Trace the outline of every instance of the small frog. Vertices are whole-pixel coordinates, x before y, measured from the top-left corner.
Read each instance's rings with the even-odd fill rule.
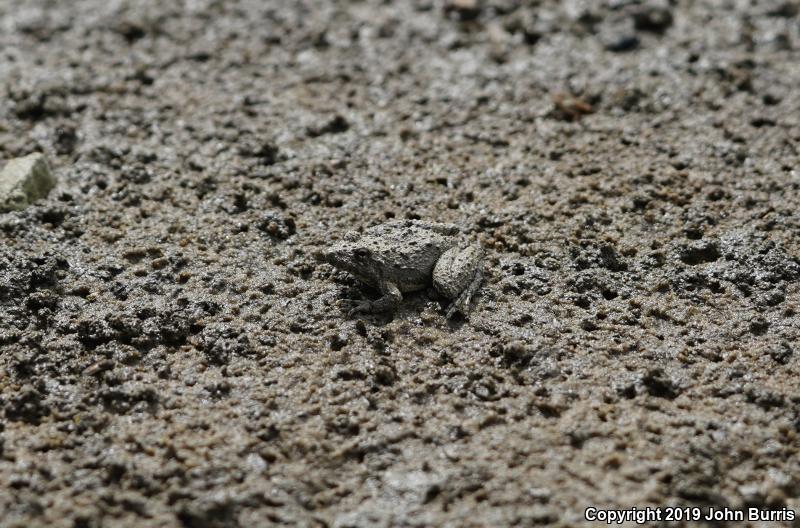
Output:
[[[339,269],[350,272],[367,285],[377,288],[383,294],[377,301],[357,301],[350,312],[372,313],[395,310],[402,299],[402,293],[420,290],[432,284],[440,294],[454,301],[445,313],[448,320],[457,310],[466,315],[472,295],[478,288],[482,279],[483,251],[479,245],[463,245],[457,235],[460,231],[457,225],[413,220],[396,220],[369,228],[362,234],[351,232],[346,235],[344,240],[323,251],[318,257]]]

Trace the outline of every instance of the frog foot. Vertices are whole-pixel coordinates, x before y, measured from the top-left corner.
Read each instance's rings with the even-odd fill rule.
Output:
[[[471,299],[474,294],[479,288],[483,278],[482,271],[478,268],[472,281],[469,285],[449,306],[445,316],[446,319],[450,319],[455,313],[457,311],[466,316],[469,311],[469,307]]]
[[[348,317],[361,313],[368,314],[375,312],[372,301],[366,300],[342,299],[336,304],[341,308],[346,310]]]

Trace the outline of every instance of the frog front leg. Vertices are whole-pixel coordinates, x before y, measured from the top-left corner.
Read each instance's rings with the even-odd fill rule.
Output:
[[[365,313],[370,314],[395,310],[402,300],[402,294],[396,284],[388,281],[384,281],[379,286],[382,296],[378,299],[374,301],[358,301],[355,305],[347,314],[352,315],[355,313]]]
[[[457,310],[466,315],[472,295],[476,292],[482,280],[483,262],[483,250],[478,244],[462,247],[454,247],[442,254],[435,266],[433,272],[433,284],[438,292],[453,301],[446,313],[448,320]]]

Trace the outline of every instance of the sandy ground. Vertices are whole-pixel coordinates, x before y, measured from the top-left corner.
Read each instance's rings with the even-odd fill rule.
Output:
[[[800,303],[800,3],[788,0],[556,1],[552,0],[240,1],[3,0],[0,4],[0,162],[36,151],[46,152],[59,182],[47,199],[0,219],[0,527],[30,527],[483,526],[582,525],[585,507],[677,506],[800,509],[800,389],[798,385]],[[352,230],[362,230],[393,217],[454,222],[486,249],[486,279],[468,317],[444,321],[446,302],[432,290],[410,294],[395,315],[348,316],[340,301],[377,296],[347,275],[315,260],[314,253]]]

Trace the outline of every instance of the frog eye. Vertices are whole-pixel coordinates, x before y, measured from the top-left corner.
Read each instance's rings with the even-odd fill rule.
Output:
[[[356,248],[355,253],[356,257],[363,259],[368,257],[370,253],[368,249],[366,248]]]

